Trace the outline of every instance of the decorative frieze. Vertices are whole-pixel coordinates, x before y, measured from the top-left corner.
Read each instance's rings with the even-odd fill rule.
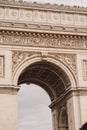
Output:
[[[86,8],[74,7],[64,6],[46,4],[39,4],[35,2],[33,3],[25,2],[21,1],[9,0],[0,0],[0,28],[9,28],[13,30],[14,29],[18,29],[25,30],[23,29],[29,30],[33,30],[33,31],[37,30],[43,32],[43,30],[52,32],[56,31],[60,33],[60,31],[66,33],[64,32],[68,33],[79,34],[83,33],[87,34],[87,10]]]
[[[35,55],[40,54],[40,53],[29,52],[17,51],[13,51],[12,54],[13,52],[12,57],[12,70],[14,71],[17,66],[27,58],[28,58]]]
[[[38,5],[40,4],[36,4],[36,7],[36,8],[32,6],[28,7],[29,8],[24,8],[20,6],[21,7],[10,6],[12,7],[7,6],[6,7],[4,3],[4,8],[1,3],[0,5],[0,19],[1,23],[3,20],[3,22],[7,20],[7,22],[19,23],[23,23],[30,24],[31,21],[33,24],[37,23],[43,25],[45,24],[50,25],[50,24],[53,25],[58,26],[56,25],[63,26],[67,25],[69,26],[73,26],[77,27],[77,25],[81,25],[79,26],[83,28],[86,27],[87,27],[87,15],[83,12],[84,13],[80,12],[77,11],[76,13],[76,10],[71,11],[70,9],[70,11],[65,8],[64,12],[61,7],[62,6],[58,6],[62,9],[59,10],[57,7],[57,10],[53,9],[48,10],[46,9],[43,10],[43,8],[41,4],[40,6],[42,7],[38,8],[37,9],[37,5]],[[34,5],[35,6],[34,4],[31,5]],[[15,5],[15,2],[14,3]]]
[[[56,53],[52,54],[54,53],[48,53],[51,55],[55,57],[65,65],[67,65],[74,74],[76,76],[77,73],[76,68],[76,55],[74,54],[68,54],[64,53],[60,54],[61,53]]]
[[[0,56],[0,77],[3,77],[4,75],[4,56]]]
[[[1,31],[0,34],[0,45],[9,45],[20,46],[33,47],[37,47],[52,48],[60,48],[75,49],[87,49],[87,37],[83,36],[74,36],[66,35],[50,34],[37,33],[21,32],[5,31]]]

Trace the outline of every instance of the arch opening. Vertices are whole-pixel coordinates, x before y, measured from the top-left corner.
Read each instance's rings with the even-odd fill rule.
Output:
[[[36,130],[46,130],[44,129],[52,130],[52,124],[51,111],[48,107],[51,101],[48,95],[43,89],[38,86],[34,84],[27,85],[25,84],[21,84],[21,88],[18,93],[18,130],[26,129],[27,130],[31,129]]]
[[[38,61],[40,62],[33,63],[29,66],[24,69],[19,77],[18,81],[18,85],[26,83],[27,84],[33,83],[40,86],[41,87],[47,92],[50,97],[51,101],[55,100],[56,99],[60,96],[61,96],[61,94],[65,93],[70,86],[71,84],[70,80],[66,73],[59,67],[54,64],[51,63],[46,61]]]
[[[66,97],[64,96],[71,87],[71,79],[70,81],[69,77],[66,72],[61,68],[63,67],[57,66],[58,65],[52,63],[48,61],[42,60],[43,61],[38,61],[28,65],[28,66],[23,69],[18,79],[18,85],[24,84],[28,84],[28,85],[32,83],[37,85],[44,89],[48,94],[50,98],[51,102],[51,105],[49,106],[52,110],[52,113],[54,113],[56,108],[59,111],[60,108],[59,109],[58,105],[60,106],[60,102],[61,100],[61,104],[66,102]],[[57,122],[58,122],[60,130],[61,129],[68,130],[67,115],[66,117],[65,110],[61,115],[60,121],[61,120],[65,120],[64,125],[63,123],[63,127],[60,123],[56,117],[57,114],[56,114],[54,119],[53,114],[52,116],[54,121],[52,122]],[[55,123],[53,124],[53,128],[55,128],[56,127]],[[65,98],[64,99],[63,103],[61,97]],[[66,104],[65,105],[66,107]]]

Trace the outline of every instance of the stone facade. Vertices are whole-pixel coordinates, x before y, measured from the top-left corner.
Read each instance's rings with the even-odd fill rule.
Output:
[[[87,8],[74,7],[45,4],[30,3],[19,1],[12,1],[8,0],[4,1],[0,0],[0,98],[0,128],[4,130],[8,129],[11,130],[18,130],[17,125],[17,93],[20,88],[19,85],[23,83],[34,83],[41,86],[48,94],[50,96],[51,102],[50,108],[52,109],[53,130],[79,130],[82,124],[84,124],[87,120],[87,60]]]

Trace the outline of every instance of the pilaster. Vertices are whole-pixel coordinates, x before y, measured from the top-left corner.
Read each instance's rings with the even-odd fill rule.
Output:
[[[5,87],[1,86],[3,87],[0,87],[0,130],[17,130],[17,94],[18,88],[8,87],[7,86]]]
[[[79,130],[80,127],[81,129],[82,123],[83,125],[86,121],[87,123],[87,112],[86,114],[87,108],[87,88],[81,88],[79,87],[75,90],[73,90],[69,93],[72,93],[68,95],[67,102],[67,106],[68,118],[68,122],[69,130],[74,130],[72,129],[76,130]]]
[[[58,111],[59,110],[56,109],[52,110],[52,125],[53,123],[52,127],[53,125],[53,130],[58,130]]]
[[[69,130],[79,130],[81,122],[80,108],[79,103],[79,97],[77,96],[74,96],[70,97],[67,101],[67,105],[68,119],[68,124]]]

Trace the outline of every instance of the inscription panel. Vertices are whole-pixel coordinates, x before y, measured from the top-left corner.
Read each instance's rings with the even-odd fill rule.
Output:
[[[4,57],[2,56],[0,56],[0,77],[3,77],[4,75]]]

